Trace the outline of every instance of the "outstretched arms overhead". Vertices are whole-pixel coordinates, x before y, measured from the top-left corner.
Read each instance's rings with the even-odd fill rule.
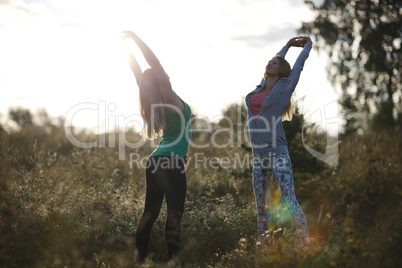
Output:
[[[156,68],[161,67],[160,63],[158,59],[151,49],[150,49],[144,41],[137,36],[134,32],[130,31],[124,31],[123,34],[125,34],[127,38],[131,38],[137,45],[143,54],[147,62],[151,68]]]
[[[123,31],[124,36],[133,40],[137,45],[141,51],[145,59],[149,65],[154,71],[159,85],[161,95],[165,102],[181,107],[182,104],[175,92],[172,89],[169,77],[164,70],[157,57],[144,41],[137,36],[134,32],[130,31]],[[132,70],[136,78],[138,85],[140,82],[140,78],[142,73],[137,62],[130,52],[129,63]]]

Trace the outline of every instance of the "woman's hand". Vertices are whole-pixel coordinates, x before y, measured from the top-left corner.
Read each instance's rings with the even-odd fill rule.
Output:
[[[299,36],[301,37],[296,37],[292,38],[287,42],[286,46],[289,48],[293,46],[296,47],[304,47],[305,44],[308,43],[312,44],[312,42],[310,38],[306,36]]]
[[[299,37],[293,37],[295,38],[291,38],[287,43],[286,46],[289,48],[293,46],[296,47],[302,47],[303,45],[302,41],[301,43],[301,38]]]
[[[123,31],[121,34],[122,37],[125,38],[134,38],[132,37],[136,36],[134,32],[130,31]]]
[[[305,36],[301,36],[299,37],[302,44],[303,48],[306,43],[312,44],[312,41],[310,37]]]

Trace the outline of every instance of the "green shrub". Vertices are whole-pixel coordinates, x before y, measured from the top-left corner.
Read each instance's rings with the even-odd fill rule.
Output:
[[[402,246],[402,192],[400,155],[401,133],[389,131],[382,133],[372,133],[344,137],[339,146],[339,164],[336,168],[321,166],[314,168],[298,167],[303,160],[293,162],[295,173],[296,195],[306,215],[312,240],[309,247],[303,248],[297,239],[291,219],[283,207],[276,186],[273,195],[271,208],[273,215],[278,215],[271,224],[271,243],[269,247],[259,244],[256,238],[256,211],[251,179],[251,166],[221,167],[197,166],[190,162],[187,170],[188,192],[182,224],[180,263],[185,267],[394,267],[402,261],[399,250]],[[143,211],[145,190],[144,169],[135,166],[131,167],[129,161],[120,161],[117,148],[80,149],[70,145],[63,134],[63,130],[56,127],[50,132],[34,126],[18,131],[0,133],[0,267],[131,267],[142,266],[136,260],[134,243],[136,227]],[[167,212],[163,205],[160,216],[154,226],[150,247],[150,258],[144,263],[150,267],[165,267],[167,259],[164,238],[164,220]],[[251,152],[245,147],[211,148],[199,149],[189,148],[189,158],[200,152],[205,157],[229,158],[233,164],[235,154],[244,155]],[[127,149],[127,154],[134,152],[144,156],[149,155],[152,150],[149,142],[139,149]],[[81,133],[80,140],[94,140],[90,134]],[[223,144],[228,136],[222,135],[216,138]],[[290,143],[296,146],[298,137],[297,132]],[[134,133],[127,133],[127,137],[134,139],[139,137]],[[204,138],[201,134],[194,142],[205,142]],[[303,153],[300,148],[293,150],[302,157]],[[318,141],[317,148],[323,145]]]

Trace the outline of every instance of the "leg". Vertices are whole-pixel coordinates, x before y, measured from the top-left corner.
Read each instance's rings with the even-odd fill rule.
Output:
[[[167,179],[168,184],[166,186],[167,215],[165,229],[165,238],[167,246],[169,260],[179,251],[181,226],[181,221],[184,210],[184,206],[186,194],[186,179],[184,166],[184,159],[177,160],[177,157],[174,161],[174,169],[169,170],[169,175]],[[183,163],[178,163],[177,161],[183,162]]]
[[[269,230],[268,225],[270,221],[270,215],[268,211],[269,201],[269,197],[268,192],[270,189],[270,185],[269,181],[272,176],[272,172],[269,166],[269,159],[261,159],[255,158],[253,165],[253,185],[258,215],[257,222],[258,235],[259,239],[264,242],[268,242],[269,236]]]
[[[273,165],[273,171],[278,184],[282,200],[290,213],[294,221],[296,229],[300,237],[302,243],[309,238],[309,233],[306,219],[304,214],[299,204],[296,199],[294,188],[294,184],[292,171],[291,162],[290,158],[288,154],[281,154],[276,156]]]
[[[152,160],[150,159],[148,162],[146,172],[146,192],[145,207],[143,215],[138,225],[136,233],[136,246],[138,250],[140,260],[144,260],[147,254],[150,237],[153,225],[157,218],[163,201],[164,195],[163,191],[158,183],[158,171],[152,173],[155,167],[151,164]]]

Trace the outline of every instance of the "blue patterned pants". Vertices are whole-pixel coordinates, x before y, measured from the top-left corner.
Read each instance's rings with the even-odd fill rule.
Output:
[[[303,244],[309,237],[309,233],[306,218],[301,208],[296,199],[294,190],[294,186],[291,162],[289,154],[280,154],[269,157],[263,158],[255,158],[253,165],[253,184],[258,214],[258,220],[257,224],[259,240],[268,242],[269,238],[269,232],[268,225],[271,220],[270,214],[268,210],[270,203],[269,193],[271,190],[273,175],[275,176],[279,189],[282,200],[288,211],[292,217],[298,234]]]

